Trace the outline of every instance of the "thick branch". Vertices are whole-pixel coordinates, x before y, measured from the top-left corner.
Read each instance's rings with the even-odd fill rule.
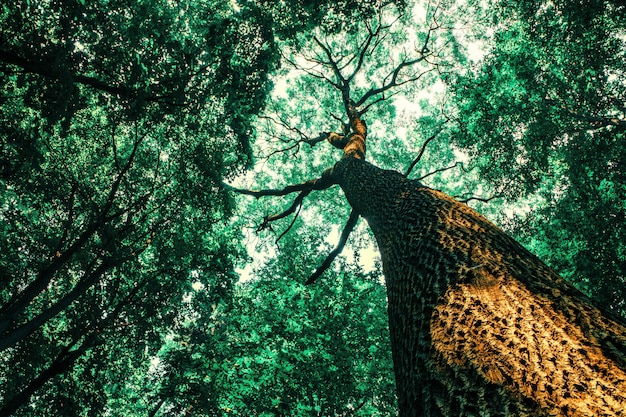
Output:
[[[295,192],[308,190],[309,192],[312,190],[320,190],[328,188],[336,183],[332,178],[332,174],[327,170],[320,178],[308,181],[298,184],[290,185],[280,189],[250,190],[237,188],[223,182],[220,184],[225,188],[238,194],[249,195],[258,198],[266,196],[284,196]]]
[[[63,79],[65,74],[62,74],[51,65],[49,65],[44,62],[35,62],[24,58],[12,51],[0,51],[0,62],[16,66],[28,73],[35,74],[48,78],[59,80]],[[123,85],[113,85],[94,77],[68,73],[72,82],[90,87],[100,91],[124,98],[133,98],[144,94],[140,91]],[[143,98],[149,102],[153,102],[171,104],[175,104],[172,102],[168,102],[166,96],[161,96],[149,95]]]
[[[63,349],[41,373],[13,397],[8,400],[0,409],[0,415],[7,416],[11,415],[21,407],[26,404],[33,394],[38,390],[49,380],[56,376],[65,372],[73,366],[74,362],[88,350],[88,346],[84,344],[76,349],[70,350],[77,344],[76,340],[67,347]]]
[[[341,235],[337,246],[327,257],[324,261],[315,271],[308,279],[305,284],[308,285],[312,284],[328,269],[332,262],[336,257],[343,249],[345,245],[350,234],[354,228],[359,218],[359,214],[353,209]]]
[[[0,415],[12,415],[15,411],[24,406],[33,395],[48,381],[57,375],[64,373],[71,368],[76,360],[84,354],[87,350],[96,346],[100,331],[115,320],[120,314],[125,306],[127,306],[137,294],[148,282],[152,282],[152,279],[146,279],[141,283],[134,287],[126,297],[118,303],[114,310],[105,315],[103,319],[93,327],[92,331],[88,332],[87,337],[79,336],[68,345],[64,347],[47,368],[43,371],[3,405],[0,409]],[[83,343],[78,345],[82,339]]]
[[[93,272],[89,273],[85,272],[83,277],[79,283],[65,296],[48,308],[25,323],[5,334],[0,338],[0,352],[3,351],[29,336],[35,330],[47,322],[51,318],[66,308],[88,288],[106,271],[109,266],[106,262],[102,262]]]
[[[32,282],[16,296],[12,297],[11,304],[4,305],[0,311],[0,335],[8,328],[18,315],[22,313],[37,295],[43,291],[51,280],[56,272],[72,258],[74,254],[83,249],[84,244],[103,226],[118,217],[122,216],[126,211],[109,214],[117,195],[118,190],[123,179],[131,167],[140,145],[146,135],[137,138],[133,149],[124,167],[118,174],[109,191],[106,202],[100,207],[93,209],[97,214],[95,221],[90,225],[86,229],[66,250],[60,252],[48,266],[39,272],[36,279]]]

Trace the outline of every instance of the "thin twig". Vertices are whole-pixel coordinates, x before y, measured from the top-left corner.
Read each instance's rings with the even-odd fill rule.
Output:
[[[278,242],[291,230],[299,216],[302,206],[302,202],[300,202],[296,213],[294,217],[289,225],[278,237],[275,242],[275,243],[278,247]]]
[[[503,197],[503,195],[501,194],[496,194],[496,195],[486,198],[473,196],[466,199],[460,200],[458,200],[459,202],[467,204],[469,201],[473,201],[473,200],[486,203],[491,201],[495,199]],[[458,197],[454,197],[452,198],[458,199]]]
[[[333,58],[333,55],[328,45],[326,45],[322,42],[315,36],[313,39],[323,51],[328,59],[329,61],[324,64],[330,65],[337,79],[337,82],[331,84],[343,92],[344,88],[349,85],[346,79],[342,75],[337,63]]]
[[[456,162],[455,164],[447,167],[438,169],[427,174],[417,179],[417,181],[421,181],[426,178],[433,175],[455,168],[455,167],[459,166],[463,167],[463,163],[461,162]]]
[[[379,21],[379,25],[374,32],[370,29],[368,24],[368,35],[362,44],[358,56],[358,60],[356,65],[351,75],[347,79],[347,83],[351,82],[361,69],[367,53],[373,40],[378,39],[381,29],[386,29],[390,26],[382,26]],[[373,52],[379,44],[379,43],[375,41],[372,50]]]
[[[381,96],[364,107],[358,112],[359,116],[359,117],[366,113],[371,107],[378,103],[389,99],[397,94],[399,92],[395,92],[388,94],[386,97],[384,93]]]
[[[424,55],[409,61],[404,60],[384,79],[392,78],[382,86],[378,88],[372,88],[365,93],[356,103],[356,107],[363,105],[369,98],[385,92],[390,89],[396,87],[419,80],[424,75],[433,70],[432,68],[428,70],[419,73],[419,74],[402,81],[398,81],[398,77],[403,68],[412,66],[427,59],[428,55]]]

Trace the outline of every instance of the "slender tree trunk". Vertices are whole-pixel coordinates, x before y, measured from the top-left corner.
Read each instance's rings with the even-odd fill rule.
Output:
[[[376,237],[382,258],[388,294],[389,321],[400,412],[401,416],[596,416],[623,415],[626,405],[626,326],[621,319],[610,316],[565,282],[537,258],[475,211],[443,194],[406,179],[397,172],[383,170],[347,153],[332,172],[353,208],[367,220]]]

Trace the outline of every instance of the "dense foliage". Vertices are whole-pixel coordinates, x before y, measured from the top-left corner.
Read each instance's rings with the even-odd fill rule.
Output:
[[[272,36],[252,19],[216,3],[211,14],[194,2],[93,3],[19,2],[2,6],[2,150],[2,276],[2,305],[0,321],[3,413],[31,409],[34,414],[82,414],[86,410],[104,410],[108,402],[103,387],[124,377],[158,351],[163,334],[177,318],[180,301],[190,287],[192,277],[214,288],[210,298],[226,297],[235,278],[232,263],[237,250],[237,233],[220,224],[232,209],[226,194],[218,190],[218,180],[246,163],[251,128],[247,120],[259,109],[267,89],[267,74],[273,65]],[[234,40],[228,44],[220,42],[225,36]]]
[[[524,209],[502,222],[518,237],[570,279],[617,311],[624,311],[626,269],[624,165],[625,58],[623,6],[609,2],[494,2],[486,13],[485,2],[383,2],[374,0],[316,1],[82,1],[29,0],[5,3],[0,9],[0,399],[0,415],[149,415],[394,415],[395,405],[384,292],[378,267],[363,269],[363,256],[374,256],[365,226],[358,229],[344,257],[313,288],[301,284],[331,249],[325,237],[336,232],[347,218],[348,206],[337,189],[311,195],[293,224],[291,216],[264,230],[255,248],[267,256],[252,267],[252,280],[238,283],[246,256],[243,231],[257,228],[263,215],[282,211],[290,202],[235,199],[221,186],[223,180],[271,188],[316,177],[338,158],[322,144],[312,148],[304,143],[321,132],[341,129],[341,98],[324,71],[325,46],[349,69],[362,64],[353,92],[359,96],[388,82],[396,65],[423,53],[429,58],[399,74],[397,86],[380,100],[368,100],[368,157],[381,167],[405,171],[427,141],[426,152],[411,174],[426,183],[463,199],[496,191]],[[362,61],[349,59],[378,27],[380,31]],[[488,55],[480,62],[469,59],[472,42],[478,42]]]
[[[25,1],[2,5],[0,12],[1,143],[0,158],[2,244],[0,302],[0,400],[1,414],[76,415],[115,412],[120,392],[115,389],[116,382],[140,377],[160,349],[164,339],[178,328],[185,299],[193,283],[206,287],[205,305],[229,299],[236,276],[233,263],[239,251],[239,229],[226,223],[233,207],[226,193],[218,185],[222,178],[239,172],[249,162],[253,116],[261,109],[270,85],[268,77],[278,60],[274,36],[289,27],[261,3],[195,2],[87,2]],[[142,401],[149,410],[161,402],[173,414],[187,407],[187,399],[174,392],[152,392]],[[299,16],[300,29],[318,24],[324,15]],[[371,5],[364,1],[358,13],[371,13]]]
[[[626,150],[624,139],[626,131],[626,82],[625,7],[618,2],[588,0],[551,2],[525,1],[502,5],[494,16],[494,46],[483,62],[464,77],[455,77],[451,83],[456,94],[458,126],[455,142],[470,152],[483,177],[508,197],[533,195],[530,212],[520,215],[509,224],[510,230],[565,277],[615,311],[626,313],[624,285],[626,281],[626,229],[625,182]]]

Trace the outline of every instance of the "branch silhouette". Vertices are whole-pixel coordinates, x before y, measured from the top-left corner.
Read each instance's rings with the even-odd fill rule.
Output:
[[[343,249],[351,232],[352,232],[359,218],[359,214],[352,210],[349,218],[343,230],[339,240],[338,244],[332,252],[330,252],[326,259],[323,262],[306,281],[305,285],[311,285],[329,268],[333,261],[336,257]]]

